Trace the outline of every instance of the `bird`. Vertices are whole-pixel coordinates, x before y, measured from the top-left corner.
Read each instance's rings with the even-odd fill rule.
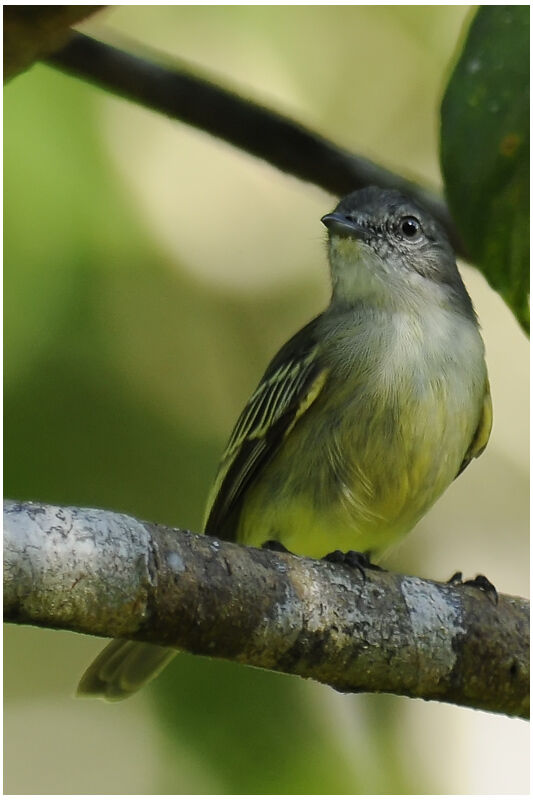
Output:
[[[225,449],[207,504],[203,532],[250,546],[279,548],[301,556],[339,560],[343,553],[357,558],[345,561],[361,568],[407,534],[460,473],[485,450],[492,428],[492,404],[483,343],[477,316],[456,264],[455,254],[444,230],[426,209],[399,191],[371,186],[350,193],[321,219],[328,232],[327,249],[331,281],[331,298],[328,307],[288,340],[275,355],[238,418]],[[77,693],[114,700],[129,696],[160,672],[177,652],[169,648],[114,639],[85,672]]]

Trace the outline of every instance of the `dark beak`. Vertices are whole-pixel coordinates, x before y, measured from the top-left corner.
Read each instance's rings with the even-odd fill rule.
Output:
[[[368,229],[360,225],[350,218],[339,212],[332,212],[322,217],[321,222],[327,227],[331,234],[335,234],[342,237],[349,237],[362,240],[367,239],[369,235]]]

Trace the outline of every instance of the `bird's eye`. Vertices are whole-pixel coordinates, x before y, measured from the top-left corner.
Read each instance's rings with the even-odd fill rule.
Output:
[[[400,228],[403,235],[409,239],[413,239],[421,230],[421,226],[419,220],[415,217],[411,216],[407,216],[402,219],[400,224]]]

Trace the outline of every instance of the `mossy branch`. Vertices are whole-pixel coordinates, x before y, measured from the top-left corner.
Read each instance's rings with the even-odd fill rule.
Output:
[[[4,505],[4,617],[5,621],[154,643],[314,679],[344,692],[385,692],[452,703],[527,718],[529,711],[529,605],[526,600],[501,594],[497,603],[475,587],[443,584],[388,572],[367,571],[364,580],[359,571],[315,560],[250,548],[106,511],[6,501]]]

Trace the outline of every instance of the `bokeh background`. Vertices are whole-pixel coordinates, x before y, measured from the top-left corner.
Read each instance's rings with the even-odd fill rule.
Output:
[[[319,219],[337,200],[199,132],[113,97],[42,65],[13,80],[4,91],[5,203],[5,493],[8,497],[121,510],[146,519],[199,529],[205,499],[225,438],[268,360],[284,340],[324,306],[328,293],[323,230]],[[144,692],[121,705],[73,699],[76,681],[103,642],[74,634],[8,626],[4,630],[5,728],[5,792],[34,794],[137,793],[524,793],[528,791],[528,727],[524,722],[440,704],[386,696],[344,696],[312,682],[183,654]],[[286,112],[344,146],[400,172],[439,186],[437,109],[470,9],[464,6],[124,6],[107,9],[80,29],[113,42],[125,37],[187,60],[247,95]],[[477,271],[461,266],[482,323],[494,399],[495,424],[488,450],[451,488],[386,564],[413,574],[446,580],[455,570],[488,575],[501,592],[528,595],[528,343],[511,313]]]

